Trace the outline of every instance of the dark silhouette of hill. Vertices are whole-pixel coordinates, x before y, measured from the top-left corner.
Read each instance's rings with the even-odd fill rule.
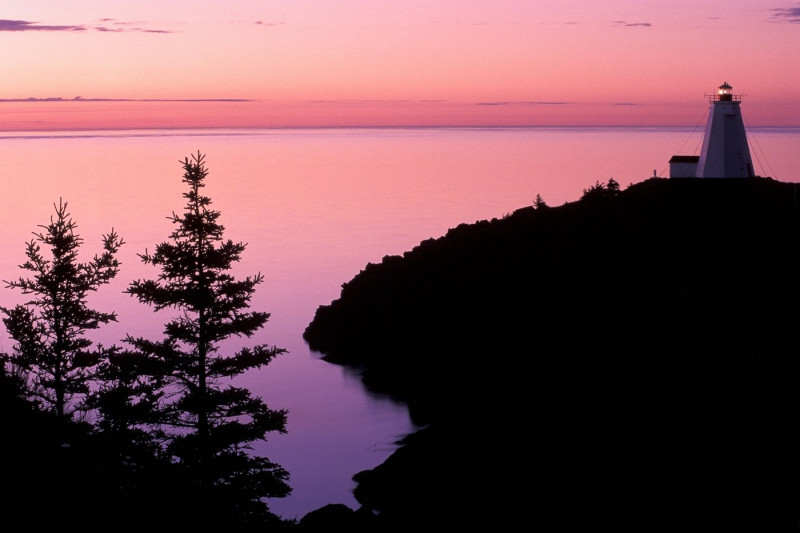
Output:
[[[343,287],[340,298],[319,308],[304,334],[309,346],[329,361],[359,370],[368,389],[408,401],[413,420],[427,427],[405,438],[402,445],[382,466],[356,474],[355,496],[365,509],[380,512],[374,526],[382,530],[603,531],[796,531],[800,520],[800,366],[797,343],[800,320],[800,211],[797,184],[768,179],[650,179],[622,190],[599,186],[588,189],[580,200],[555,207],[525,207],[501,219],[461,225],[404,253],[367,266]]]

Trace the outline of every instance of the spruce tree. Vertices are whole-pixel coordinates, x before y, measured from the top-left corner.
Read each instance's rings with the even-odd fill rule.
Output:
[[[118,274],[119,266],[116,254],[124,242],[113,230],[102,236],[103,252],[84,264],[78,261],[79,250],[83,240],[75,231],[77,226],[67,211],[67,203],[60,199],[49,224],[39,226],[45,231],[33,233],[35,237],[25,245],[27,260],[19,267],[33,274],[31,278],[21,277],[15,281],[4,281],[7,288],[20,289],[24,295],[31,295],[31,300],[12,308],[0,307],[5,316],[3,322],[9,335],[15,342],[12,353],[7,356],[8,362],[25,378],[28,396],[42,407],[65,419],[70,419],[81,404],[73,399],[88,394],[97,364],[104,352],[102,346],[94,347],[92,341],[85,336],[87,332],[117,319],[115,313],[98,311],[88,306],[87,296],[109,282]],[[42,251],[42,246],[49,248],[49,255]]]
[[[157,279],[132,281],[126,292],[157,311],[172,310],[175,314],[165,323],[163,340],[152,340],[128,335],[125,340],[147,363],[139,362],[139,368],[151,368],[153,381],[161,392],[157,404],[152,404],[167,440],[166,451],[194,480],[202,509],[219,517],[227,513],[239,520],[270,514],[264,499],[289,495],[288,472],[265,458],[251,455],[252,443],[265,439],[268,432],[285,433],[287,410],[270,410],[263,400],[244,388],[232,385],[231,378],[266,365],[286,350],[264,344],[238,349],[229,348],[225,342],[233,337],[250,337],[266,324],[271,314],[248,310],[255,287],[264,280],[262,274],[236,279],[230,272],[247,245],[223,238],[224,228],[219,222],[220,212],[212,209],[210,198],[201,194],[208,174],[204,155],[199,152],[183,160],[186,205],[182,214],[173,213],[169,218],[175,227],[167,241],[158,244],[152,253],[147,251],[139,256],[144,263],[160,269]]]

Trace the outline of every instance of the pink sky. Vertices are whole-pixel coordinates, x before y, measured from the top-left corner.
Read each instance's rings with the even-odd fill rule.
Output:
[[[0,100],[0,131],[95,128],[428,125],[693,125],[703,119],[708,106],[705,96],[726,80],[743,96],[743,113],[751,125],[800,125],[800,2],[781,0],[674,0],[670,1],[610,0],[603,2],[567,0],[406,0],[397,3],[368,0],[258,1],[254,0],[109,2],[98,0],[51,1],[31,0],[4,5],[0,15],[0,57],[4,71]]]

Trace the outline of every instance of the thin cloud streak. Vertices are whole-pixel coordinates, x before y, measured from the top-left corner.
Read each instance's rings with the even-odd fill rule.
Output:
[[[106,18],[99,21],[105,23],[109,22],[113,25],[120,26],[115,28],[104,25],[97,26],[77,25],[43,25],[38,22],[19,20],[0,19],[0,31],[11,32],[44,31],[63,32],[89,31],[106,32],[111,32],[115,33],[122,32],[153,33],[173,33],[173,31],[150,29],[138,26],[130,27],[126,27],[134,23],[119,22]]]
[[[102,26],[98,26],[93,28],[95,31],[102,32],[111,32],[116,33],[127,32],[150,33],[165,33],[163,34],[174,33],[166,30],[153,30],[142,28],[109,28]]]
[[[0,31],[14,32],[31,31],[86,31],[86,26],[64,25],[41,25],[37,22],[32,22],[20,20],[16,20],[0,19]]]
[[[549,105],[569,105],[574,104],[574,102],[560,101],[499,101],[493,102],[478,102],[474,105],[483,106],[496,106],[519,105],[528,105],[532,106]]]
[[[613,21],[613,24],[624,27],[652,27],[652,23],[648,22],[640,22],[630,23],[626,21],[616,20],[618,21]]]
[[[800,6],[795,7],[785,8],[775,8],[771,10],[773,13],[772,18],[773,22],[782,22],[800,24]]]
[[[442,103],[447,101],[440,99],[423,99],[419,100],[411,99],[339,99],[336,100],[320,99],[314,100],[307,100],[306,103],[319,104],[394,104],[417,103]]]
[[[0,103],[28,103],[51,102],[191,102],[251,102],[255,100],[243,99],[227,99],[223,98],[205,99],[126,99],[104,98],[84,98],[79,96],[72,98],[54,97],[40,98],[32,97],[21,99],[0,99]]]

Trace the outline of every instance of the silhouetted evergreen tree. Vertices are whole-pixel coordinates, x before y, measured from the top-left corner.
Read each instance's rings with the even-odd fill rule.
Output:
[[[167,453],[180,464],[196,483],[200,511],[221,520],[227,514],[239,521],[254,517],[271,517],[263,498],[283,497],[289,494],[288,471],[264,458],[250,455],[251,445],[273,431],[285,433],[287,410],[270,410],[261,398],[252,396],[249,390],[231,385],[230,380],[244,372],[264,366],[286,350],[263,344],[225,354],[223,342],[235,336],[250,337],[266,323],[270,315],[264,312],[246,311],[256,287],[263,279],[262,274],[237,280],[229,272],[247,245],[223,239],[224,228],[218,221],[221,212],[210,209],[211,199],[201,194],[208,172],[200,152],[183,161],[186,206],[183,214],[169,217],[175,226],[169,241],[158,244],[153,253],[139,254],[142,261],[161,270],[156,280],[133,281],[126,292],[156,310],[173,309],[179,313],[165,324],[163,340],[156,341],[128,336],[125,341],[140,355],[117,354],[119,365],[130,364],[130,372],[119,366],[116,385],[109,385],[106,392],[119,393],[115,399],[106,396],[109,417],[117,416],[118,427],[155,422],[163,428]],[[125,398],[137,397],[133,403]]]
[[[19,267],[31,273],[31,278],[20,277],[17,281],[5,281],[7,287],[21,290],[24,295],[33,295],[30,301],[12,308],[0,307],[5,316],[3,320],[9,334],[16,344],[7,359],[24,376],[29,397],[61,418],[71,418],[78,406],[72,399],[88,392],[95,368],[103,352],[102,346],[93,348],[93,342],[84,336],[86,332],[116,320],[116,314],[96,311],[87,305],[87,295],[114,278],[120,268],[116,253],[124,242],[113,230],[102,236],[103,252],[84,264],[78,261],[78,253],[83,240],[75,231],[76,225],[67,211],[67,203],[59,200],[49,224],[40,226],[44,231],[34,233],[35,237],[26,246],[27,261]],[[42,251],[42,245],[49,248],[49,258]]]
[[[587,200],[592,201],[598,199],[604,199],[618,196],[620,189],[619,183],[613,177],[608,180],[607,185],[596,181],[595,185],[583,190],[582,200]]]
[[[96,412],[96,428],[124,462],[139,465],[154,458],[170,460],[163,448],[166,437],[160,426],[159,404],[165,393],[163,389],[165,378],[161,374],[164,367],[160,362],[136,352],[128,351],[113,345],[97,367],[97,388],[87,397],[86,406]]]

